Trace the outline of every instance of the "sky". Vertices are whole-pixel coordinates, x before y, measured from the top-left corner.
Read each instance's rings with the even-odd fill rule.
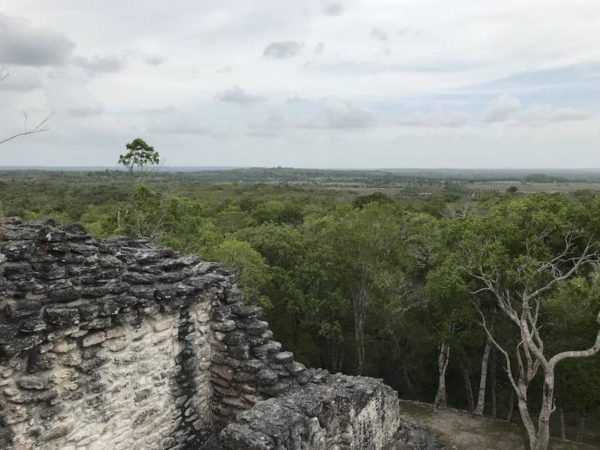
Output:
[[[139,136],[155,147],[166,166],[274,166],[320,168],[600,168],[600,2],[596,0],[347,0],[170,0],[0,0],[0,63],[8,76],[0,82],[0,139],[32,127],[49,116],[50,130],[0,144],[0,166],[28,165],[59,166],[114,166],[126,143]]]

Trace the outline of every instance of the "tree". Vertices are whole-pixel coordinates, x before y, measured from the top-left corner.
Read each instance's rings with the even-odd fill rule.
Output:
[[[213,259],[222,263],[226,266],[239,270],[241,276],[240,280],[246,302],[260,305],[267,308],[272,306],[268,298],[264,293],[270,283],[271,279],[268,265],[263,258],[249,243],[240,241],[234,239],[230,239],[222,242],[211,251],[208,256]]]
[[[545,340],[546,336],[542,330],[549,296],[572,279],[588,279],[598,258],[595,237],[589,225],[593,222],[582,207],[566,199],[549,196],[536,196],[506,204],[479,222],[466,233],[463,256],[467,263],[465,269],[477,285],[472,291],[476,298],[474,304],[480,313],[482,325],[488,337],[505,359],[507,375],[515,392],[522,421],[532,450],[546,450],[549,442],[549,419],[555,408],[555,368],[563,360],[592,356],[600,351],[600,330],[596,334],[595,342],[585,350],[562,350],[550,355]],[[512,325],[517,337],[512,347],[500,341],[490,325],[489,302]],[[537,424],[533,420],[528,399],[528,390],[538,371],[543,374],[541,403]],[[597,318],[600,323],[600,313]]]
[[[398,290],[404,287],[398,284],[398,275],[395,265],[397,254],[398,231],[396,218],[392,206],[373,203],[361,209],[342,207],[311,224],[312,231],[318,238],[316,243],[322,265],[331,271],[326,275],[339,286],[339,295],[347,299],[351,306],[354,326],[354,336],[357,361],[357,372],[364,375],[366,368],[365,332],[369,308],[377,300],[390,295],[398,295]],[[323,252],[322,249],[332,250]]]
[[[159,157],[159,153],[155,150],[153,146],[148,145],[142,138],[136,138],[130,143],[126,144],[127,152],[119,156],[118,163],[127,168],[130,174],[133,175],[134,170],[137,166],[142,172],[146,166],[159,164],[160,160]]]
[[[28,115],[25,113],[23,113],[24,117],[24,126],[23,131],[14,134],[5,138],[0,138],[0,145],[19,137],[41,133],[49,130],[49,123],[51,115],[47,116],[38,123],[32,128],[29,128],[28,123]],[[4,81],[9,75],[8,69],[4,66],[0,66],[0,82]]]

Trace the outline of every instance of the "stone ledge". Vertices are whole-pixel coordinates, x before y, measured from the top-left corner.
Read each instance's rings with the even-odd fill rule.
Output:
[[[309,449],[322,450],[334,448],[359,449],[381,449],[391,443],[400,423],[399,401],[396,392],[379,380],[370,378],[339,375],[323,375],[322,371],[315,371],[315,376],[308,385],[289,394],[260,402],[251,409],[237,415],[236,421],[222,430],[213,448],[220,448],[228,450],[247,449],[259,450],[282,449]]]

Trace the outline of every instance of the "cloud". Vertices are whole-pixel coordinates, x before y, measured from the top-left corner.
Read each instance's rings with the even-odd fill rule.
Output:
[[[263,56],[275,59],[284,59],[293,57],[299,54],[302,49],[303,44],[295,41],[277,41],[273,42],[266,46],[263,52]]]
[[[217,95],[218,99],[224,102],[243,104],[249,104],[256,103],[264,101],[264,97],[250,94],[243,89],[238,86],[235,86],[222,92]]]
[[[4,79],[0,78],[0,90],[7,91],[25,92],[37,89],[42,88],[44,84],[41,76],[36,69],[23,67],[13,72],[7,72],[8,76]]]
[[[70,106],[66,108],[67,114],[72,117],[86,117],[99,115],[104,112],[104,108],[102,104],[98,102],[94,102],[86,105],[82,104]]]
[[[402,126],[408,126],[432,128],[442,127],[451,128],[460,127],[474,123],[474,119],[473,116],[467,113],[455,111],[450,111],[442,109],[438,109],[431,112],[417,112],[400,118],[397,123]]]
[[[522,103],[518,98],[508,95],[502,95],[497,97],[491,101],[484,111],[483,116],[483,121],[490,123],[506,121],[512,117],[522,108]]]
[[[165,58],[163,56],[155,54],[147,53],[143,53],[141,56],[142,60],[147,64],[151,66],[157,66],[161,65],[165,62]]]
[[[327,110],[327,116],[330,127],[335,128],[364,128],[372,125],[376,122],[376,117],[375,113],[368,109],[362,108],[350,102],[335,103],[330,105]]]
[[[233,71],[233,67],[230,65],[228,66],[224,66],[214,71],[218,74],[220,74],[229,73]]]
[[[326,44],[323,42],[318,42],[314,49],[314,53],[317,54],[321,54],[325,50]]]
[[[539,126],[552,123],[585,120],[591,117],[591,114],[585,111],[569,107],[560,107],[549,105],[537,105],[525,106],[518,98],[507,95],[501,95],[491,101],[487,108],[485,109],[482,117],[483,121],[489,123],[510,122],[514,124]]]
[[[104,73],[119,72],[125,65],[125,61],[120,57],[112,55],[102,56],[96,55],[92,57],[80,57],[80,56],[73,58],[73,62],[78,66],[83,68],[91,72]]]
[[[259,136],[273,136],[280,135],[286,126],[286,120],[284,115],[279,111],[270,109],[262,119],[250,121],[248,124],[252,134]]]
[[[190,115],[180,114],[176,114],[158,122],[152,122],[147,128],[150,133],[174,135],[172,134],[193,135],[202,135],[211,134],[209,129],[200,119]]]
[[[568,107],[556,107],[544,105],[538,105],[526,109],[519,114],[518,117],[521,121],[534,125],[543,125],[552,123],[585,120],[593,117],[588,112]]]
[[[338,3],[331,3],[325,6],[325,14],[332,16],[339,16],[343,15],[344,11],[342,4]]]
[[[325,108],[324,115],[320,117],[313,115],[310,119],[301,121],[298,125],[303,128],[349,129],[366,128],[375,125],[377,121],[377,115],[369,109],[357,105],[349,101],[336,101],[327,103]]]
[[[14,18],[0,13],[0,60],[2,64],[32,66],[61,66],[66,64],[75,46],[65,35],[50,29],[33,27],[29,21],[21,18]]]
[[[370,36],[378,40],[383,41],[388,41],[389,39],[388,34],[383,30],[379,28],[375,27],[372,27],[370,31]]]
[[[79,78],[63,76],[65,74],[57,74],[53,77],[49,77],[46,81],[45,91],[51,110],[60,115],[66,115],[72,117],[86,117],[99,115],[104,112],[104,106],[85,86]]]

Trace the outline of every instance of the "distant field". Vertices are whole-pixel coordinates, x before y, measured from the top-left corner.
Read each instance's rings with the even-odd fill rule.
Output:
[[[552,193],[556,192],[565,193],[584,190],[596,191],[600,191],[600,182],[550,182],[546,183],[534,182],[525,182],[521,180],[502,180],[496,181],[492,180],[490,181],[479,181],[466,183],[466,187],[470,189],[490,191],[498,191],[502,192],[507,190],[510,186],[516,186],[520,192],[525,192],[529,193],[542,192]]]

